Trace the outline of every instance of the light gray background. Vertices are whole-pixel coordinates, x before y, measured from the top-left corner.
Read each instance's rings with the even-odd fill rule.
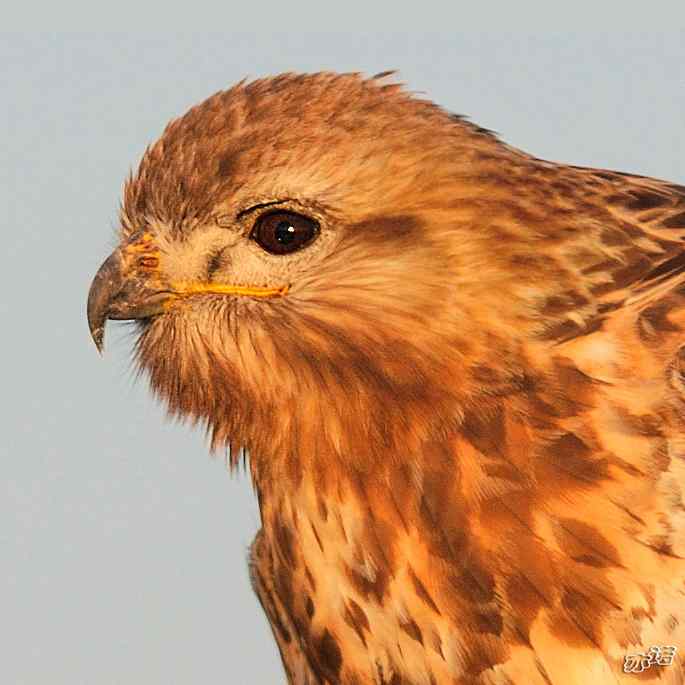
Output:
[[[282,683],[279,659],[268,628],[249,586],[245,557],[259,517],[247,477],[230,478],[220,459],[209,459],[202,433],[169,422],[130,369],[130,335],[124,326],[110,326],[107,355],[101,361],[88,337],[84,308],[89,281],[113,245],[121,181],[166,122],[206,96],[240,79],[291,70],[359,70],[369,73],[395,67],[410,87],[498,132],[507,142],[549,159],[613,168],[685,182],[685,5],[659,2],[642,17],[621,4],[590,4],[561,18],[512,2],[495,28],[485,8],[467,26],[456,8],[446,20],[417,8],[403,15],[403,31],[351,33],[353,20],[338,9],[340,34],[307,33],[301,23],[285,20],[278,35],[258,23],[259,7],[249,21],[203,16],[204,26],[254,28],[250,33],[213,35],[66,35],[4,36],[0,45],[1,151],[0,358],[0,683],[42,684]],[[108,7],[121,23],[135,24],[136,9]],[[418,30],[431,23],[451,32],[431,35]]]

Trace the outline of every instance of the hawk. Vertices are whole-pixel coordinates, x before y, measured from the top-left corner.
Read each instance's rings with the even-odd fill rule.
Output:
[[[301,685],[577,685],[685,681],[679,650],[685,647],[685,186],[630,174],[549,163],[502,143],[495,134],[410,94],[385,74],[372,77],[319,73],[262,79],[219,92],[170,123],[124,186],[119,245],[98,271],[88,296],[88,322],[100,349],[106,320],[136,320],[136,360],[170,413],[207,426],[213,449],[226,449],[235,465],[247,454],[263,523],[250,551],[251,580],[272,627],[289,683]]]

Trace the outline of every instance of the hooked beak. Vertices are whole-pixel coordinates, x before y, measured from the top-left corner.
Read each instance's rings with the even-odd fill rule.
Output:
[[[88,294],[87,315],[91,336],[99,352],[103,351],[106,320],[124,320],[143,319],[164,313],[174,302],[191,296],[203,294],[245,296],[256,298],[268,298],[284,296],[289,290],[289,285],[270,287],[214,283],[168,283],[160,276],[159,255],[147,234],[140,239],[118,248],[104,261],[93,280]]]
[[[163,312],[165,303],[174,295],[170,289],[151,287],[148,274],[143,273],[130,275],[125,274],[124,261],[121,249],[117,249],[104,261],[93,280],[88,294],[87,309],[88,324],[92,338],[99,352],[103,351],[105,323],[107,319],[118,320],[126,320],[147,318]]]

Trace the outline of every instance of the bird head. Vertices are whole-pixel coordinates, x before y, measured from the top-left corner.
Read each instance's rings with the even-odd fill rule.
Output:
[[[325,74],[289,75],[239,85],[213,96],[173,122],[145,153],[136,174],[127,181],[122,205],[120,245],[102,266],[91,286],[87,312],[94,341],[101,348],[106,319],[132,319],[138,322],[137,360],[172,413],[208,424],[215,446],[234,445],[273,459],[297,453],[334,453],[356,461],[409,446],[447,429],[478,390],[511,376],[506,357],[525,330],[532,269],[528,235],[503,237],[491,213],[511,191],[518,156],[488,132],[409,94],[386,78]]]

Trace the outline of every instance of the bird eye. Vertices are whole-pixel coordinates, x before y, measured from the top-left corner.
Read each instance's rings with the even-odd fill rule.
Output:
[[[315,220],[296,213],[283,211],[278,211],[266,214],[258,218],[252,231],[251,236],[264,250],[272,254],[279,255],[290,254],[302,248],[308,244],[318,235],[319,225]]]

